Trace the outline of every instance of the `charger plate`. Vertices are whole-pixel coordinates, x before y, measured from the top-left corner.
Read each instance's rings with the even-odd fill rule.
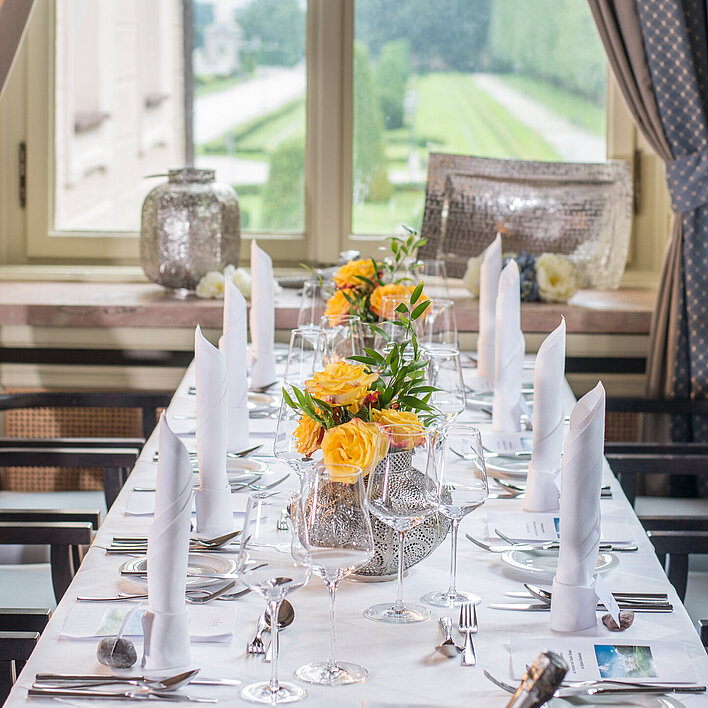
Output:
[[[237,569],[237,560],[216,555],[209,555],[197,553],[189,553],[187,572],[198,576],[187,577],[186,584],[187,588],[204,587],[224,582],[222,579],[209,576],[228,574],[235,574]],[[139,557],[130,559],[120,566],[120,570],[134,570],[146,572],[147,568],[147,556],[143,555]],[[123,576],[123,578],[142,585],[147,586],[147,576],[132,576]]]
[[[538,551],[525,551],[512,549],[503,553],[500,558],[504,564],[517,572],[540,579],[552,580],[556,572],[558,561],[558,550]],[[608,572],[619,564],[619,558],[611,553],[601,551],[598,555],[595,572],[600,573]]]

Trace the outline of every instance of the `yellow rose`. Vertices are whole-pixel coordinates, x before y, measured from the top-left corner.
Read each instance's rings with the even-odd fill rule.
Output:
[[[327,430],[324,435],[321,445],[324,464],[335,476],[337,472],[337,465],[347,464],[358,466],[366,477],[371,470],[383,457],[387,450],[377,450],[378,430],[378,425],[374,423],[368,423],[356,418],[348,422]]]
[[[396,451],[409,450],[425,443],[425,426],[408,421],[389,425],[381,425],[380,429],[383,436],[388,437],[390,446]]]
[[[316,372],[311,380],[306,381],[306,389],[314,397],[336,406],[348,406],[351,412],[356,413],[369,393],[369,387],[378,377],[378,373],[371,373],[367,374],[363,366],[351,364],[346,361],[339,361],[328,364],[322,372]]]
[[[351,296],[352,290],[348,288],[346,289],[336,291],[333,296],[328,299],[324,314],[328,316],[347,315],[351,313],[351,304],[347,299],[346,294]]]
[[[416,413],[407,411],[402,411],[394,409],[385,409],[381,410],[373,409],[372,414],[375,423],[382,425],[403,425],[405,424],[417,426],[421,426],[422,424]]]
[[[376,271],[374,264],[371,259],[362,259],[358,260],[353,260],[340,267],[334,274],[333,279],[338,288],[347,288],[368,289],[368,284],[361,280],[356,276],[361,276],[370,280],[375,281]]]
[[[303,415],[298,426],[293,433],[297,441],[296,447],[297,451],[308,457],[319,448],[323,431],[321,424],[306,415]]]
[[[402,302],[407,302],[414,287],[405,285],[398,283],[392,283],[376,287],[370,296],[370,309],[377,315],[381,314],[382,299],[387,296],[394,296],[401,299]],[[386,317],[391,317],[393,313],[386,313]]]
[[[540,300],[547,302],[567,302],[578,289],[578,284],[574,267],[570,262],[561,256],[551,253],[544,253],[537,258],[535,263],[536,277],[538,283]]]

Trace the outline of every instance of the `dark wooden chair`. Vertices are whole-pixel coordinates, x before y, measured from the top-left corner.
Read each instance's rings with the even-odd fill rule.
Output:
[[[0,705],[5,701],[16,679],[35,646],[51,615],[51,611],[47,609],[0,609]]]
[[[702,530],[647,530],[648,535],[671,583],[682,601],[685,599],[688,580],[689,554],[708,554],[708,519],[703,519]]]

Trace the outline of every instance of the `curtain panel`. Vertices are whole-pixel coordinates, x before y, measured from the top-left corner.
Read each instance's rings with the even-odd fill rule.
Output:
[[[705,398],[708,391],[708,118],[708,67],[706,9],[705,0],[588,0],[611,66],[626,102],[638,128],[665,164],[667,181],[674,214],[673,224],[664,259],[652,326],[650,355],[648,365],[648,395],[676,398]],[[708,421],[704,416],[674,420],[671,437],[675,440],[708,441]]]

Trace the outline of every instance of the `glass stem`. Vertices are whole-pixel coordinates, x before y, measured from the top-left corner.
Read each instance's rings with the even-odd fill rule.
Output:
[[[337,665],[336,658],[336,643],[335,620],[335,604],[338,582],[328,582],[327,585],[330,601],[330,645],[329,658],[327,664],[328,671],[334,671]]]
[[[271,675],[268,688],[274,694],[278,692],[280,688],[278,678],[279,635],[278,620],[279,612],[281,601],[269,601],[269,612],[271,620],[271,638],[273,650],[272,654],[271,671]]]
[[[399,530],[398,535],[398,565],[397,588],[397,597],[394,606],[394,610],[399,613],[404,611],[403,596],[403,581],[404,559],[404,547],[405,533]]]
[[[451,519],[451,551],[449,587],[447,593],[451,597],[456,595],[457,552],[458,532],[460,519]]]

